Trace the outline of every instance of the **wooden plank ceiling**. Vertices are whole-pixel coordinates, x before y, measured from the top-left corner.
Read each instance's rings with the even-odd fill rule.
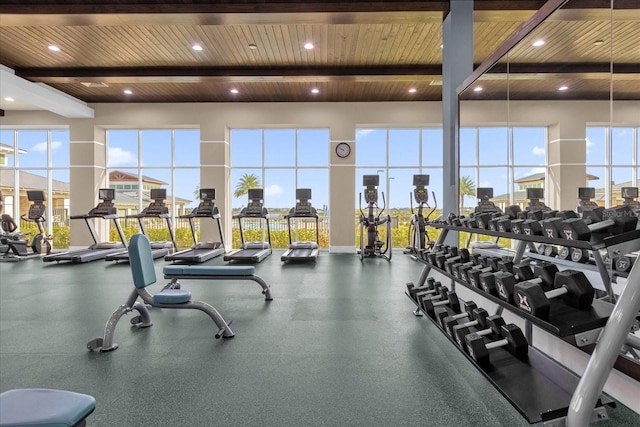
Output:
[[[203,2],[195,0],[164,2],[144,1],[4,0],[0,8],[0,63],[16,70],[16,74],[32,81],[45,83],[86,102],[189,102],[378,101],[441,100],[442,20],[449,2],[401,1],[393,2],[280,0]],[[508,87],[510,99],[608,99],[611,86],[617,99],[640,99],[640,14],[631,1],[618,0],[612,28],[609,1],[588,0],[570,3],[526,38],[494,71],[477,82],[484,91],[465,94],[466,99],[505,99]],[[476,1],[474,62],[481,63],[534,13],[543,1]],[[531,46],[538,39],[546,40],[543,48]],[[558,86],[569,85],[572,89],[559,93]],[[57,53],[47,49],[52,43],[61,49]],[[614,85],[609,69],[614,58]],[[309,41],[315,45],[310,51],[302,47]],[[192,50],[194,43],[203,47],[201,51]]]

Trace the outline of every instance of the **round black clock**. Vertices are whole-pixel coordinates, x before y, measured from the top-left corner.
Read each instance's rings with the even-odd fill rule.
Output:
[[[341,158],[345,158],[349,156],[351,152],[351,147],[349,144],[345,142],[340,142],[342,143],[337,144],[335,150],[337,156]]]

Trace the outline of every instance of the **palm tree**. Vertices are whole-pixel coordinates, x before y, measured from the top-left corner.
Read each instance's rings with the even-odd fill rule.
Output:
[[[476,190],[475,184],[471,178],[467,176],[461,177],[459,182],[460,202],[460,209],[462,210],[464,206],[464,196],[475,196]]]
[[[243,195],[247,194],[249,189],[260,188],[261,185],[258,177],[254,174],[248,174],[244,173],[236,185],[234,193],[234,197],[238,198]]]

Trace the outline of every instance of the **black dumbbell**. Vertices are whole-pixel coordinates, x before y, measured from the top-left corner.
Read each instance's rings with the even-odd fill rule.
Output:
[[[492,338],[497,339],[501,338],[501,327],[506,324],[503,318],[499,315],[485,316],[481,315],[476,317],[475,321],[460,325],[455,325],[452,331],[457,343],[466,351],[466,336],[472,333],[482,336],[492,337]],[[475,332],[471,330],[472,327],[479,327]]]
[[[428,277],[423,285],[416,287],[414,283],[410,282],[406,283],[406,287],[408,292],[411,297],[415,299],[415,293],[419,291],[425,290],[429,290],[434,289],[434,286],[436,282],[434,278],[432,277]]]
[[[489,229],[493,231],[507,232],[511,232],[511,221],[518,218],[518,214],[522,211],[519,205],[512,205],[505,208],[503,216],[496,218],[491,219],[489,223]]]
[[[429,296],[434,295],[439,293],[442,285],[439,281],[436,281],[432,278],[428,278],[426,284],[418,287],[414,287],[409,291],[410,295],[414,301],[418,302],[421,295],[425,295]]]
[[[424,305],[425,301],[430,300],[438,301],[439,300],[447,300],[449,291],[447,287],[441,286],[434,292],[430,292],[424,291],[417,293],[415,299],[421,309],[424,311]]]
[[[461,324],[469,326],[467,327],[476,326],[486,327],[486,318],[489,317],[489,313],[483,308],[475,308],[465,313],[458,314],[444,318],[443,323],[443,328],[447,334],[454,338],[455,338],[454,331],[455,326],[460,326],[459,320],[467,319]]]
[[[472,316],[472,311],[478,308],[474,301],[469,300],[463,303],[464,308],[464,312],[450,315],[447,310],[437,312],[436,319],[439,325],[445,330],[445,323],[447,320],[456,322],[459,319],[467,318]]]
[[[625,205],[603,210],[602,213],[602,221],[591,224],[584,220],[576,218],[563,221],[562,226],[562,231],[565,239],[570,240],[576,240],[589,241],[593,232],[607,232],[613,235],[635,230],[638,222],[638,218],[630,207]]]
[[[458,255],[458,248],[454,246],[448,247],[450,246],[446,246],[440,251],[435,252],[431,252],[427,255],[429,262],[433,265],[437,265],[437,257],[441,255],[447,255],[451,257],[454,257]]]
[[[513,324],[509,324],[501,326],[501,334],[503,338],[494,342],[485,343],[484,338],[476,333],[471,333],[465,337],[468,354],[479,364],[485,366],[489,364],[490,360],[489,350],[500,347],[504,347],[515,356],[519,358],[527,357],[528,351],[528,343],[520,328]]]
[[[616,271],[621,272],[626,272],[630,271],[635,262],[637,261],[638,255],[637,253],[631,253],[631,254],[620,256],[613,259],[613,266]]]
[[[588,250],[579,248],[572,248],[571,251],[571,256],[570,256],[572,261],[578,263],[587,263],[590,259],[590,255]]]
[[[558,273],[558,269],[555,264],[548,262],[540,262],[535,264],[533,270],[526,264],[520,264],[514,267],[514,272],[518,275],[504,272],[499,272],[495,274],[496,286],[498,296],[505,301],[510,303],[514,303],[514,288],[517,283],[525,281],[546,285],[549,287],[553,286],[556,274]]]
[[[435,319],[435,309],[438,307],[443,307],[447,306],[455,313],[460,313],[460,305],[459,300],[455,292],[448,293],[441,301],[435,301],[435,299],[423,299],[423,306],[422,308],[424,313]]]
[[[464,248],[458,251],[458,255],[456,256],[447,255],[443,254],[436,257],[436,265],[441,269],[445,270],[449,272],[450,271],[447,267],[453,264],[463,262],[468,262],[470,259],[470,253],[468,249]]]
[[[583,272],[575,270],[565,270],[555,275],[554,286],[553,290],[546,292],[537,284],[529,282],[524,282],[516,284],[514,290],[514,297],[519,308],[535,316],[544,320],[548,320],[550,313],[550,299],[561,297],[566,305],[580,309],[587,309],[591,307],[595,293],[594,289],[586,277]]]

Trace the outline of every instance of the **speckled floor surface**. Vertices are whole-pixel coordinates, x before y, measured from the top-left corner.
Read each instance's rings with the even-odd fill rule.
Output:
[[[412,316],[412,304],[404,294],[404,282],[417,279],[422,267],[398,251],[391,263],[380,259],[360,261],[356,255],[333,255],[323,252],[316,264],[282,265],[278,250],[255,268],[272,286],[274,301],[266,302],[255,282],[230,282],[182,281],[183,287],[192,291],[193,298],[211,303],[232,323],[235,339],[215,340],[216,325],[200,311],[150,309],[154,326],[147,329],[131,328],[127,316],[119,322],[115,339],[121,348],[110,353],[88,352],[86,342],[101,333],[108,316],[127,298],[132,288],[129,266],[98,261],[86,264],[49,264],[36,260],[0,264],[0,391],[23,387],[61,388],[91,394],[97,399],[97,411],[88,419],[90,426],[446,426],[507,426],[530,425],[429,321]],[[621,405],[609,411],[610,421],[602,425],[639,426],[640,417]],[[155,261],[160,278],[164,261]],[[224,265],[221,257],[207,264]]]

